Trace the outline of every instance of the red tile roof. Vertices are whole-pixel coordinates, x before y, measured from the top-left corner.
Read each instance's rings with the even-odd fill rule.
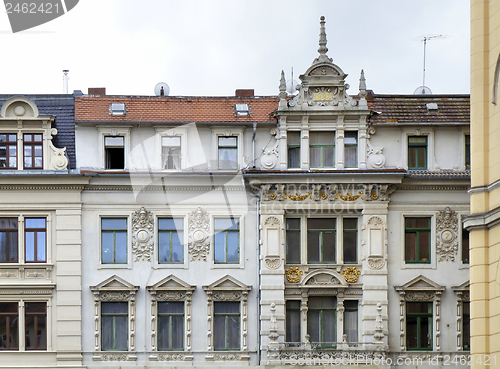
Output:
[[[278,97],[159,97],[135,96],[128,97],[120,96],[84,96],[75,98],[75,113],[77,122],[208,122],[276,122],[271,116],[272,112],[277,109],[279,101]],[[124,103],[126,107],[126,115],[111,115],[109,110],[112,103]],[[250,115],[235,115],[234,104],[248,104],[250,109]]]
[[[373,95],[368,101],[368,107],[375,112],[370,118],[370,123],[375,124],[395,125],[404,124],[444,124],[470,124],[470,99],[469,95],[379,95]],[[430,110],[426,107],[428,103],[432,103],[437,104],[437,110]]]

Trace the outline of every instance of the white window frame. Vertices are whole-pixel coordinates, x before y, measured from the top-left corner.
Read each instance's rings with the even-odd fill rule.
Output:
[[[452,287],[452,289],[456,294],[457,301],[456,310],[456,329],[457,331],[456,348],[457,351],[465,351],[463,347],[463,302],[470,302],[470,281],[466,281],[460,285]]]
[[[244,269],[245,252],[244,248],[245,234],[244,220],[245,220],[244,214],[239,212],[237,213],[230,214],[219,212],[212,212],[210,219],[210,241],[211,245],[209,253],[210,263],[211,269]],[[215,263],[215,219],[227,219],[232,217],[238,219],[239,229],[239,263]]]
[[[193,361],[192,350],[192,295],[196,287],[190,285],[173,275],[171,275],[150,286],[146,287],[151,297],[151,349],[154,352],[149,356],[150,360],[159,360],[161,355],[158,350],[157,343],[157,335],[156,333],[158,321],[158,302],[170,301],[175,302],[184,302],[184,350],[169,351],[165,351],[164,354],[171,353],[176,354],[178,360]]]
[[[301,247],[300,251],[301,255],[301,259],[300,264],[290,264],[286,263],[286,265],[293,266],[304,265],[302,266],[323,267],[327,268],[338,265],[356,266],[362,264],[360,250],[361,243],[362,213],[356,214],[337,215],[331,214],[297,215],[286,213],[285,216],[285,228],[287,219],[300,219],[300,237]],[[307,232],[308,234],[307,223],[308,219],[317,219],[320,218],[325,218],[336,219],[335,224],[336,259],[336,263],[308,263],[307,256]],[[357,219],[357,227],[356,262],[344,263],[343,256],[344,256],[343,243],[343,218]],[[285,232],[285,259],[286,257],[286,230]]]
[[[177,171],[185,169],[189,167],[187,144],[187,136],[188,126],[184,125],[177,127],[172,127],[154,126],[157,150],[156,151],[156,159],[154,162],[155,169],[166,171]],[[181,152],[180,161],[180,169],[164,169],[162,165],[162,137],[170,137],[180,137]]]
[[[188,238],[189,234],[188,225],[188,214],[185,213],[181,214],[176,212],[172,214],[156,214],[155,218],[154,235],[154,254],[153,268],[158,269],[188,269],[189,267]],[[183,220],[183,263],[159,263],[159,228],[158,224],[159,220],[164,218],[175,218]]]
[[[243,134],[246,127],[228,127],[214,126],[211,127],[212,135],[212,159],[213,164],[209,164],[209,169],[221,171],[232,172],[239,170],[245,167],[244,162],[244,151]],[[237,169],[219,169],[219,164],[218,153],[219,149],[218,142],[219,137],[237,137]]]
[[[98,269],[132,269],[132,258],[133,256],[131,250],[132,234],[132,230],[131,219],[130,214],[104,213],[101,213],[95,216],[98,218],[96,220],[98,224],[98,230],[97,234],[98,240],[95,241],[95,244],[99,245],[98,256]],[[122,263],[118,264],[112,263],[102,263],[102,219],[126,219],[127,223],[127,263]]]
[[[113,275],[96,286],[89,286],[94,296],[94,348],[93,361],[103,361],[107,360],[108,355],[125,354],[124,358],[119,360],[136,361],[135,349],[136,297],[139,286],[134,286],[128,282],[117,276]],[[127,351],[101,351],[102,328],[101,305],[102,302],[127,302],[128,306],[128,347]]]
[[[122,170],[128,170],[130,166],[130,161],[129,156],[131,147],[130,144],[130,134],[132,129],[132,125],[124,125],[116,126],[98,126],[97,128],[99,135],[99,161],[100,165],[103,170],[117,171]],[[105,152],[106,148],[105,143],[105,136],[124,136],[124,169],[106,169],[106,157]]]
[[[228,353],[232,352],[243,353],[241,357],[237,358],[235,354],[235,360],[249,360],[248,347],[248,295],[252,287],[244,284],[233,277],[227,275],[209,285],[202,287],[207,295],[207,320],[208,324],[207,341],[207,349],[208,353],[204,359],[214,361],[214,339],[213,335],[214,327],[214,301],[229,302],[240,301],[240,350],[222,351],[220,352]]]

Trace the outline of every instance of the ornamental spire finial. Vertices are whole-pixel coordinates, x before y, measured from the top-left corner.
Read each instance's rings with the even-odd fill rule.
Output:
[[[325,17],[321,15],[320,20],[320,28],[319,43],[319,47],[318,51],[320,55],[313,62],[313,64],[327,62],[332,62],[332,59],[327,56],[326,53],[328,52],[327,43],[326,33],[325,26]]]

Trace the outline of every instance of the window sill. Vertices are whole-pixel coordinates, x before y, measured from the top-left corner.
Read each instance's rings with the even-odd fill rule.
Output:
[[[93,361],[136,361],[137,357],[136,352],[122,351],[99,351],[101,352],[97,352],[93,353]]]
[[[103,264],[101,263],[98,267],[98,269],[132,269],[132,267],[130,263],[122,264]]]

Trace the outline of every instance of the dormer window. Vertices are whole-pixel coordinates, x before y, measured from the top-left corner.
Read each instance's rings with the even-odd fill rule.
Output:
[[[110,106],[109,110],[111,115],[125,115],[126,113],[126,105],[123,103],[112,103]]]
[[[124,169],[124,136],[104,136],[106,169]]]
[[[250,115],[250,109],[248,104],[235,104],[235,114],[238,115]]]

